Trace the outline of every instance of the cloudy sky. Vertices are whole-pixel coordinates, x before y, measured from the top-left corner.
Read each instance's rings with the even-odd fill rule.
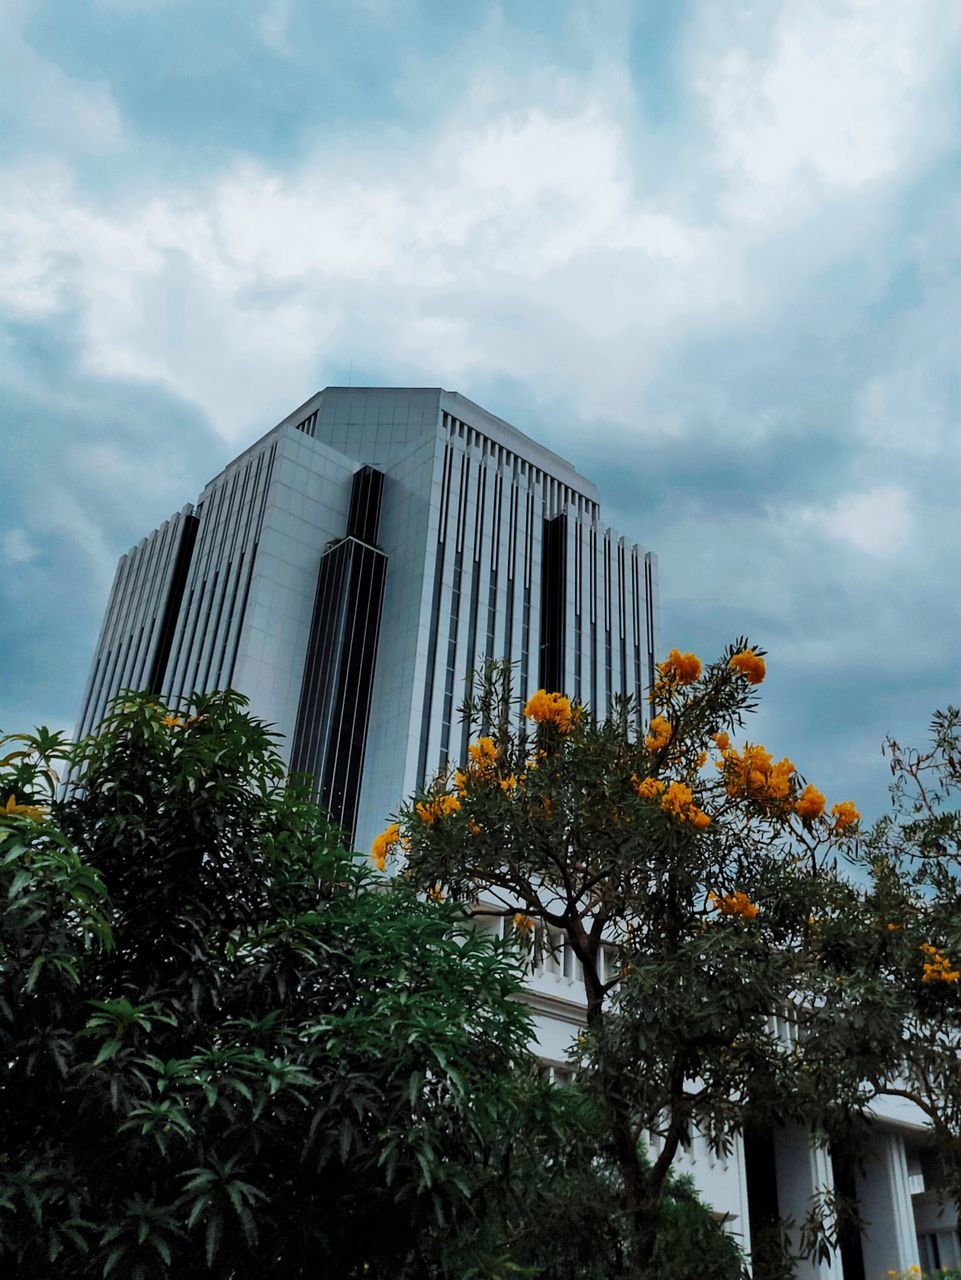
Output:
[[[0,727],[72,723],[118,555],[195,494],[228,459],[324,384],[440,385],[460,391],[558,451],[598,482],[607,519],[661,556],[663,641],[710,655],[743,631],[771,651],[759,736],[829,790],[875,815],[887,803],[880,743],[886,732],[920,741],[933,708],[961,698],[961,8],[955,0],[502,0],[7,0],[4,37],[3,408],[0,521]]]

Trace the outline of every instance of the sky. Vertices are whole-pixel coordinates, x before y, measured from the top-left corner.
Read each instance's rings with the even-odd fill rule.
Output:
[[[599,486],[604,519],[660,556],[663,651],[675,645],[710,658],[742,633],[769,650],[769,676],[751,738],[793,758],[808,778],[873,818],[887,806],[883,737],[922,743],[934,708],[961,701],[961,13],[957,0],[503,0],[7,0],[3,22],[0,544],[0,728],[72,727],[118,556],[186,502],[234,455],[324,385],[439,385],[461,392],[569,459]]]

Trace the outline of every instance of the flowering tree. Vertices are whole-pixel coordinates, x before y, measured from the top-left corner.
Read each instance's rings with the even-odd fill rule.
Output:
[[[635,1274],[645,1274],[654,1257],[658,1200],[678,1151],[696,1126],[720,1149],[728,1146],[746,1118],[817,1121],[826,1133],[838,1129],[866,1107],[865,1067],[877,1088],[894,1077],[898,1050],[871,1055],[860,1004],[869,990],[894,1024],[911,1008],[934,1020],[956,1004],[958,940],[939,913],[899,875],[868,862],[868,888],[842,874],[838,864],[858,856],[859,813],[846,798],[828,805],[823,793],[801,776],[794,763],[738,736],[766,672],[763,651],[741,639],[705,670],[697,656],[673,650],[660,666],[648,731],[636,732],[636,709],[624,701],[603,721],[557,692],[539,690],[518,717],[509,665],[493,665],[464,711],[477,733],[464,768],[440,775],[426,793],[414,796],[375,843],[371,857],[382,869],[393,858],[424,891],[452,898],[474,916],[502,914],[532,947],[562,933],[581,965],[588,1030],[572,1048],[573,1060],[605,1116],[605,1149],[618,1168]],[[891,898],[898,893],[911,902],[911,925],[895,930]],[[776,1035],[771,1017],[789,1014],[799,1031],[790,1044]]]

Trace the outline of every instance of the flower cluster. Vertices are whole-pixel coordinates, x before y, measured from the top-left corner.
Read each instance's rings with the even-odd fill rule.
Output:
[[[660,716],[656,716],[651,721],[648,735],[645,740],[645,745],[651,750],[659,750],[666,746],[672,735],[672,728],[669,722]]]
[[[435,883],[427,892],[427,899],[438,904],[443,903],[445,899],[445,895],[439,883]]]
[[[759,907],[750,901],[747,895],[741,891],[734,892],[736,893],[720,896],[711,892],[708,896],[709,909],[718,910],[725,916],[735,915],[748,920],[756,918],[759,914]]]
[[[522,934],[531,934],[534,929],[534,920],[529,916],[522,913],[516,913],[513,918],[513,926],[515,931]]]
[[[821,816],[824,810],[826,801],[824,795],[816,788],[812,784],[808,784],[798,798],[794,805],[795,813],[806,823],[813,822]]]
[[[671,688],[678,685],[688,685],[697,681],[701,675],[702,665],[700,659],[694,653],[682,653],[676,648],[670,651],[666,660],[657,666],[662,678],[658,683],[667,688]]]
[[[739,673],[752,685],[760,684],[764,680],[766,672],[765,662],[752,648],[734,653],[729,661],[729,666]]]
[[[438,819],[448,816],[461,808],[460,801],[454,796],[443,794],[424,802],[418,802],[415,807],[417,815],[424,824],[431,825]]]
[[[835,818],[834,831],[838,832],[856,824],[860,818],[860,814],[852,802],[846,801],[833,805],[830,814]]]
[[[398,823],[392,823],[387,829],[376,837],[372,843],[370,858],[379,871],[384,871],[388,856],[399,846],[404,846],[405,842],[400,833]]]
[[[496,770],[497,748],[491,737],[480,737],[477,742],[469,745],[468,749],[469,761],[466,771],[456,770],[454,777],[454,784],[458,795],[462,797],[467,795],[470,782],[489,782],[494,778]]]
[[[654,800],[664,791],[666,786],[665,782],[649,776],[642,780],[638,780],[636,775],[632,775],[632,784],[639,797],[646,800]]]
[[[790,797],[793,778],[796,771],[794,764],[786,757],[775,763],[770,753],[763,746],[746,744],[742,752],[730,747],[722,751],[722,761],[717,765],[724,773],[727,792],[732,797],[744,797],[770,808],[776,808]]]
[[[570,699],[558,693],[550,693],[540,688],[528,701],[524,709],[524,715],[540,724],[553,723],[562,734],[567,734],[574,728],[576,721],[576,713],[572,708]]]
[[[921,981],[925,984],[936,982],[955,983],[961,978],[961,970],[951,968],[951,963],[948,957],[931,944],[923,942],[918,949],[929,958],[924,962]]]
[[[674,781],[669,784],[660,801],[660,808],[675,817],[681,822],[689,822],[699,831],[710,825],[710,817],[694,804],[692,789],[684,783]]]

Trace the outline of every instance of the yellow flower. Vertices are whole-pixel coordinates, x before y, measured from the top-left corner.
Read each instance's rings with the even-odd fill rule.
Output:
[[[707,751],[700,751],[696,759],[696,768],[702,768],[707,761]]]
[[[730,739],[728,734],[722,731],[715,735],[713,740],[718,750],[723,753],[730,749]]]
[[[501,789],[507,793],[509,793],[517,787],[517,780],[515,776],[511,775],[501,780],[500,785]]]
[[[834,805],[831,810],[831,815],[835,817],[834,832],[837,833],[857,823],[861,816],[852,802],[845,801]]]
[[[727,793],[733,797],[742,797],[755,801],[770,811],[783,810],[784,804],[789,798],[795,770],[794,764],[786,757],[777,763],[773,762],[771,754],[762,746],[746,744],[742,753],[732,748],[724,753],[723,761],[716,766],[724,771]]]
[[[172,714],[173,713],[169,713],[162,718],[162,722],[167,728],[182,727],[184,723],[183,719]]]
[[[661,780],[648,776],[642,781],[638,781],[636,775],[632,775],[632,783],[638,795],[643,799],[648,800],[652,800],[658,797],[665,789],[666,784]]]
[[[513,925],[516,932],[524,934],[530,934],[534,928],[534,922],[531,917],[522,913],[516,913],[513,918]]]
[[[951,968],[949,958],[933,945],[925,943],[918,946],[921,952],[930,956],[932,960],[924,962],[921,982],[925,984],[935,982],[956,983],[961,977],[961,970]]]
[[[550,693],[540,688],[528,701],[524,709],[524,715],[540,724],[553,723],[562,734],[569,733],[576,725],[577,714],[568,698],[559,693]]]
[[[763,681],[766,673],[765,661],[756,654],[753,649],[747,649],[734,654],[729,661],[729,666],[738,672],[752,685],[757,685]]]
[[[693,683],[700,677],[702,666],[700,659],[693,653],[682,653],[676,648],[670,651],[666,660],[658,665],[658,669],[667,685],[685,685]]]
[[[431,825],[437,820],[458,811],[461,807],[460,801],[454,796],[443,794],[425,802],[418,802],[415,807],[416,812],[421,821],[427,825]]]
[[[897,931],[901,931],[905,929],[905,925],[902,923],[887,923],[886,928],[887,930],[892,932]]]
[[[672,729],[670,723],[661,716],[652,718],[649,728],[649,732],[644,744],[651,750],[659,750],[666,746],[672,736]]]
[[[445,896],[443,891],[439,883],[436,883],[432,888],[428,890],[427,895],[428,899],[436,903],[443,903]]]
[[[480,766],[486,766],[493,763],[496,757],[496,747],[491,737],[481,737],[477,742],[468,746],[468,753],[473,763]]]
[[[467,824],[468,831],[474,836],[480,835],[482,830],[479,824],[472,818],[469,818]]]
[[[39,806],[28,804],[22,804],[17,801],[14,794],[10,794],[4,806],[0,810],[0,816],[25,818],[34,821],[42,821],[45,816],[45,809]]]
[[[693,793],[690,787],[683,783],[674,781],[670,783],[660,801],[661,809],[675,817],[681,822],[689,821],[699,830],[705,829],[710,823],[710,818],[693,803]]]
[[[811,784],[808,784],[795,803],[795,811],[802,820],[807,823],[812,822],[821,816],[825,807],[825,796]]]
[[[398,823],[393,823],[383,832],[376,837],[372,843],[370,858],[379,871],[383,871],[388,857],[398,845],[403,843]]]
[[[709,909],[717,909],[725,916],[737,915],[745,919],[755,919],[759,914],[759,907],[750,901],[746,894],[741,891],[737,891],[732,894],[721,896],[712,893],[708,895]]]

